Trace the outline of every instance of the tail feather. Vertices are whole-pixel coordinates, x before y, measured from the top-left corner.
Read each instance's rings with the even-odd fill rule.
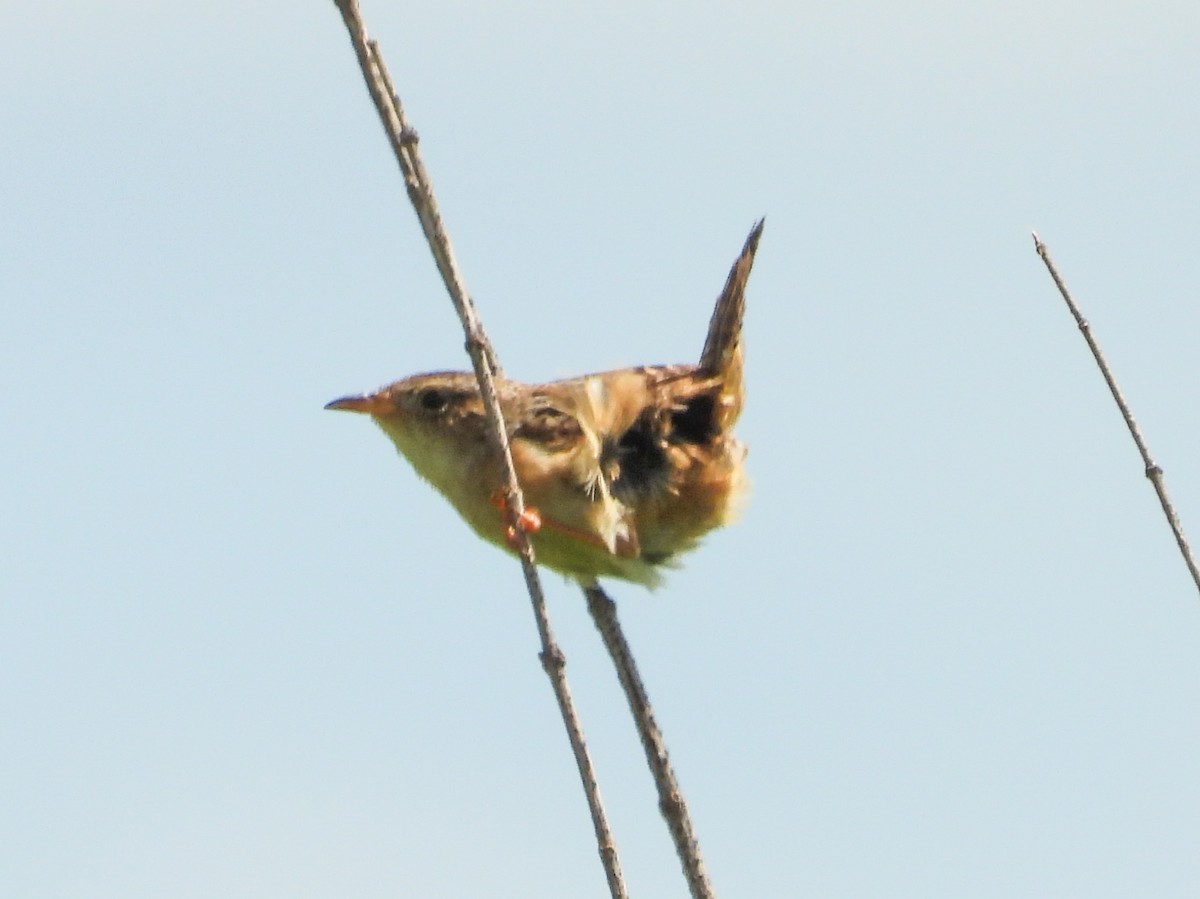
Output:
[[[724,287],[716,303],[699,363],[700,370],[720,381],[720,401],[722,409],[719,415],[724,425],[731,425],[740,412],[743,393],[743,363],[742,326],[745,309],[745,290],[765,221],[761,218],[753,227],[740,254],[731,269]]]

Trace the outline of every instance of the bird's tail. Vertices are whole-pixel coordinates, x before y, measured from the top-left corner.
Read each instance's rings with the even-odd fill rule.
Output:
[[[741,411],[743,391],[743,359],[742,326],[745,309],[745,290],[765,221],[761,218],[753,227],[740,254],[731,269],[724,287],[718,299],[710,322],[706,341],[699,362],[700,371],[710,375],[720,383],[720,409],[717,413],[723,425],[731,425]]]

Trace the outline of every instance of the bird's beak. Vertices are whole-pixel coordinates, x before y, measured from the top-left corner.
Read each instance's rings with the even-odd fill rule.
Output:
[[[348,396],[337,399],[326,404],[324,408],[328,410],[342,410],[368,414],[374,416],[384,415],[390,412],[395,412],[395,407],[385,391],[380,391],[373,394]]]

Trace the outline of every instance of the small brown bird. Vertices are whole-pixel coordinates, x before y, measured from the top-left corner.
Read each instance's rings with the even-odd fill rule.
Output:
[[[528,509],[521,523],[530,534],[538,562],[587,584],[604,575],[654,586],[661,581],[658,569],[697,545],[703,534],[732,520],[745,487],[744,446],[731,434],[744,402],[742,327],[746,285],[763,227],[761,219],[753,228],[718,297],[699,364],[636,367],[535,385],[497,378],[496,386],[508,433],[514,465]],[[438,489],[482,538],[511,550],[513,533],[504,508],[502,464],[487,439],[487,422],[474,373],[439,372],[411,376],[370,394],[336,399],[325,407],[369,414],[422,477]]]

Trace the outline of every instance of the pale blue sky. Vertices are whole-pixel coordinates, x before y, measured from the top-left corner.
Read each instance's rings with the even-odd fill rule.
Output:
[[[364,8],[416,126],[468,282],[508,372],[530,380],[698,356],[711,303],[752,221],[768,222],[749,292],[747,440],[754,491],[742,523],[711,538],[658,593],[613,585],[721,897],[1195,896],[1200,865],[1200,606],[1123,425],[1028,236],[1039,228],[1090,318],[1199,542],[1200,125],[1194,3],[1153,3],[1125,11],[1078,2],[957,4],[367,3]],[[464,367],[462,342],[331,2],[9,3],[0,8],[0,297],[4,435],[0,442],[0,863],[5,895],[28,897],[603,897],[606,893],[572,760],[537,656],[536,634],[516,564],[476,539],[366,421],[321,411],[325,401],[425,369]],[[687,895],[621,695],[577,591],[548,574],[549,600],[633,896]]]

